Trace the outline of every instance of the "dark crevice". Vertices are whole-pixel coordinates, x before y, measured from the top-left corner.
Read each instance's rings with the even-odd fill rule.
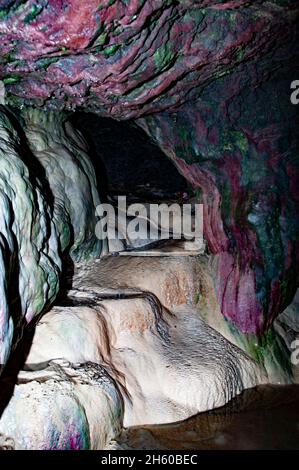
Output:
[[[89,145],[89,154],[95,169],[101,201],[105,201],[107,196],[122,195],[141,201],[166,200],[170,199],[175,200],[180,199],[183,193],[192,191],[189,184],[158,146],[147,136],[145,132],[132,121],[121,122],[111,119],[103,118],[91,113],[73,113],[70,119],[71,123],[82,132]]]

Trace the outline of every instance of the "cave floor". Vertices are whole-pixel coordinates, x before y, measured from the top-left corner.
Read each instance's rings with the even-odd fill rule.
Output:
[[[246,390],[223,407],[199,414],[187,420],[171,424],[146,426],[135,426],[125,429],[119,442],[120,447],[138,449],[193,450],[294,449],[299,449],[299,385],[280,386],[272,385],[263,385]],[[195,256],[183,257],[157,258],[127,257],[108,257],[97,263],[86,264],[75,269],[73,285],[82,287],[92,285],[119,288],[134,288],[152,292],[168,307],[172,307],[174,303],[193,303],[198,287],[194,281],[198,278],[199,259],[203,260],[205,256]],[[176,286],[173,290],[170,285]],[[170,281],[169,277],[175,276]]]
[[[26,358],[26,362],[19,374],[13,403],[20,399],[22,410],[38,410],[30,422],[35,423],[44,405],[44,394],[41,402],[34,387],[44,386],[49,391],[47,383],[55,385],[60,376],[54,377],[51,362],[54,358],[64,358],[60,366],[67,376],[77,373],[78,386],[81,387],[76,364],[104,365],[122,393],[113,395],[118,417],[124,403],[124,413],[117,430],[112,429],[110,441],[93,444],[95,448],[187,450],[272,449],[299,449],[299,385],[276,386],[265,385],[265,378],[248,357],[200,319],[202,303],[199,297],[211,299],[211,294],[205,276],[210,261],[207,254],[197,256],[149,257],[110,256],[71,266],[67,297],[45,314],[37,325]],[[9,436],[7,425],[16,405],[6,399],[8,422],[2,423]],[[34,402],[34,407],[23,400],[22,391],[32,387],[33,392],[26,395]],[[31,448],[40,448],[40,441],[31,443],[30,430],[26,430]],[[229,361],[230,356],[233,360],[233,373]],[[105,428],[112,424],[107,417]],[[24,425],[23,414],[19,425]],[[25,448],[21,441],[18,448]]]
[[[120,445],[134,449],[189,450],[274,450],[299,449],[299,385],[279,386],[266,385],[246,390],[240,395],[230,401],[227,405],[211,411],[202,413],[182,422],[173,424],[154,426],[140,426],[132,427],[124,431]]]

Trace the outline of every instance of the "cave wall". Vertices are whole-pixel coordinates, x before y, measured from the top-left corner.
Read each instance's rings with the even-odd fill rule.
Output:
[[[59,235],[59,240],[62,253],[68,251],[71,258],[75,261],[87,260],[100,254],[102,250],[102,242],[95,235],[95,226],[97,221],[95,209],[100,202],[95,171],[88,153],[88,146],[78,129],[75,130],[65,115],[54,112],[42,112],[32,109],[22,113],[26,138],[34,157],[44,170],[44,180],[48,183],[50,196],[53,202],[53,219]]]
[[[288,66],[286,50],[282,49],[271,55],[274,66],[271,72],[268,57],[256,63],[237,68],[232,75],[226,76],[207,86],[198,101],[184,104],[176,111],[158,114],[138,120],[141,126],[157,141],[183,174],[193,185],[201,190],[201,199],[204,209],[204,235],[208,243],[210,253],[215,255],[215,285],[222,314],[243,333],[261,334],[270,327],[275,317],[285,309],[292,299],[298,286],[299,208],[299,149],[297,131],[299,122],[297,109],[289,101],[289,79],[293,70]],[[282,71],[280,57],[284,58]],[[266,72],[270,75],[264,80]]]
[[[0,446],[9,446],[13,440],[15,448],[64,449],[109,448],[126,425],[176,421],[205,410],[221,406],[245,388],[270,383],[291,381],[290,355],[293,338],[297,331],[298,300],[273,322],[290,303],[298,286],[299,184],[297,109],[290,101],[290,83],[298,77],[298,2],[287,0],[258,1],[244,0],[88,0],[0,0],[0,366],[5,365],[24,328],[44,313],[43,321],[38,324],[26,367],[14,381],[15,389],[0,420]],[[116,270],[113,256],[110,272],[104,262],[85,263],[108,251],[94,235],[94,207],[99,203],[95,175],[84,139],[71,126],[68,113],[83,110],[118,120],[135,120],[160,147],[193,186],[204,205],[204,233],[209,252],[195,266],[193,279],[189,261],[175,267],[169,262],[142,273],[121,263]],[[65,261],[84,261],[64,304],[47,312],[59,293]],[[166,308],[155,294],[133,289],[153,281],[158,291],[165,288],[168,300],[179,303]],[[208,326],[216,312],[231,333],[226,339]],[[252,339],[243,352],[232,344],[240,333]],[[182,305],[180,299],[186,295],[188,278],[198,298]],[[198,312],[206,302],[204,322]],[[128,290],[118,283],[122,273]],[[206,287],[206,298],[199,300],[199,296]],[[1,380],[1,390],[8,386]]]
[[[1,208],[0,283],[1,287],[0,298],[0,364],[4,365],[7,361],[12,347],[21,336],[23,327],[47,309],[55,299],[59,291],[60,281],[65,257],[71,257],[75,260],[86,260],[99,255],[104,247],[95,235],[95,206],[99,201],[96,187],[94,170],[87,156],[84,140],[71,127],[69,123],[65,129],[65,118],[46,114],[40,111],[29,111],[21,118],[6,107],[1,105],[0,114],[0,186]]]
[[[172,108],[197,97],[207,83],[229,73],[239,64],[257,60],[275,49],[278,43],[285,44],[294,39],[295,26],[298,18],[298,4],[288,0],[260,1],[236,0],[231,1],[219,0],[178,1],[174,0],[130,0],[125,2],[118,0],[92,0],[85,2],[78,0],[23,1],[1,0],[0,37],[1,62],[0,75],[6,86],[7,97],[11,102],[60,109],[73,110],[78,107],[93,110],[102,115],[121,119],[136,118],[142,115]]]
[[[261,335],[270,327],[274,319],[291,301],[298,283],[298,144],[296,136],[297,110],[289,101],[290,83],[296,76],[298,57],[298,5],[291,1],[178,1],[102,1],[53,1],[43,2],[2,0],[0,24],[0,76],[5,88],[5,103],[19,107],[29,106],[51,110],[70,111],[80,108],[118,119],[136,119],[172,159],[185,177],[201,190],[205,211],[204,229],[210,253],[215,257],[215,286],[222,312],[232,326],[243,332]]]

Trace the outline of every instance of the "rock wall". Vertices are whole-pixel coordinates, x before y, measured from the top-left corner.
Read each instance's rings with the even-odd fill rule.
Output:
[[[236,69],[232,75],[223,77],[206,87],[198,100],[184,105],[175,111],[157,114],[137,120],[141,126],[158,142],[180,171],[200,192],[199,197],[204,207],[204,234],[211,254],[215,255],[215,285],[221,310],[226,319],[242,333],[262,335],[271,325],[273,321],[287,306],[295,294],[299,279],[299,192],[299,144],[297,136],[298,110],[290,101],[290,78],[293,72],[292,65],[287,62],[287,51],[283,48],[272,54],[272,70],[267,59]],[[271,75],[264,79],[267,72]]]
[[[21,115],[24,120],[24,131],[33,155],[44,170],[44,177],[47,182],[53,203],[53,220],[57,229],[62,252],[68,251],[74,261],[87,260],[100,254],[102,249],[102,243],[95,235],[95,226],[98,220],[95,213],[95,208],[100,202],[94,168],[88,155],[88,147],[82,135],[66,120],[66,116],[51,112],[42,112],[30,109]]]
[[[257,1],[242,0],[154,1],[137,0],[67,1],[0,0],[0,255],[0,364],[5,364],[12,348],[22,334],[22,329],[52,304],[59,290],[63,261],[67,258],[84,262],[107,251],[94,236],[94,207],[99,201],[95,185],[95,177],[83,139],[74,132],[63,113],[80,108],[117,119],[134,119],[156,142],[198,191],[198,198],[204,203],[204,234],[207,242],[213,285],[209,287],[216,308],[206,308],[206,321],[225,331],[228,339],[239,339],[256,362],[208,326],[199,316],[199,308],[188,305],[172,306],[169,310],[149,292],[132,292],[119,303],[119,292],[114,292],[115,299],[101,285],[83,294],[79,287],[59,313],[57,341],[50,352],[33,346],[27,378],[21,374],[14,394],[4,413],[0,427],[1,442],[10,447],[12,436],[16,448],[100,448],[109,446],[123,425],[177,420],[224,403],[243,389],[272,380],[263,373],[270,371],[269,362],[277,363],[289,379],[283,348],[291,347],[288,325],[294,323],[292,307],[283,317],[277,317],[290,304],[298,286],[299,203],[298,110],[290,101],[290,82],[297,78],[294,66],[298,61],[298,3],[289,0]],[[52,322],[37,327],[36,345],[46,346],[57,310],[47,313]],[[36,415],[28,413],[28,429],[18,418],[27,402],[36,410]],[[90,402],[96,403],[103,414],[103,423],[98,427],[90,408]],[[169,300],[175,301],[176,277],[169,274]],[[47,395],[50,405],[58,395],[62,410],[50,407],[41,396]],[[198,279],[191,288],[183,284],[182,296],[191,295]],[[84,307],[91,309],[94,322],[84,316]],[[46,364],[44,368],[35,360],[39,353]],[[73,425],[68,429],[60,425],[62,419]],[[92,387],[85,396],[81,384]],[[68,362],[57,366],[55,356]],[[49,428],[45,429],[43,416],[49,418]],[[39,422],[38,437],[34,427],[33,422]]]
[[[69,292],[64,305],[56,306],[43,316],[36,328],[31,347],[22,371],[18,375],[14,392],[0,420],[0,432],[12,440],[16,449],[107,449],[115,446],[122,428],[137,425],[170,423],[185,419],[199,412],[219,407],[247,388],[266,383],[268,379],[262,368],[238,348],[230,343],[201,319],[196,309],[185,303],[186,287],[183,283],[176,284],[166,273],[170,274],[175,263],[163,258],[155,261],[158,269],[152,270],[145,259],[139,261],[139,268],[147,279],[151,279],[154,285],[164,285],[164,302],[171,296],[172,309],[167,309],[153,293],[134,287],[134,276],[124,260],[122,266],[123,278],[118,278],[117,273],[120,268],[118,258],[112,256],[109,263],[100,261],[84,263],[85,268],[78,268],[74,281],[74,289]],[[192,263],[182,262],[177,273],[178,279],[192,277]],[[120,284],[128,283],[127,287],[110,286],[113,278],[119,280]],[[177,289],[177,298],[170,295],[173,289]],[[104,278],[107,284],[100,288]]]
[[[32,0],[21,2],[1,0],[0,49],[2,54],[0,74],[6,88],[6,101],[21,106],[25,104],[50,109],[73,110],[79,107],[118,119],[141,118],[140,123],[176,163],[182,173],[201,191],[205,209],[205,235],[216,264],[215,286],[223,315],[242,333],[262,335],[293,298],[298,282],[298,148],[295,107],[290,102],[290,84],[296,77],[295,65],[298,61],[298,5],[291,1],[204,0],[200,1],[101,1],[81,2],[77,0],[62,2],[53,1],[36,3]]]
[[[29,322],[44,309],[46,305],[52,302],[58,293],[61,262],[59,254],[58,235],[51,216],[51,209],[34,166],[29,162],[22,136],[18,132],[14,117],[2,105],[1,110],[1,139],[0,144],[1,160],[0,164],[1,226],[1,293],[0,297],[1,307],[0,364],[6,364],[11,348],[14,334],[17,336],[21,335],[22,325]]]
[[[286,43],[293,35],[299,6],[290,0],[284,1],[212,0],[185,1],[167,0],[130,0],[125,2],[118,0],[89,1],[71,0],[65,2],[54,0],[37,3],[33,0],[19,1],[1,0],[0,37],[0,49],[2,53],[0,75],[5,81],[9,98],[17,102],[58,109],[74,109],[79,106],[93,110],[100,114],[117,118],[131,118],[175,107],[199,95],[204,85],[229,72],[239,64],[258,59],[276,47],[276,43]]]
[[[49,306],[58,295],[63,257],[69,254],[78,259],[88,259],[101,253],[102,246],[95,235],[95,224],[94,207],[99,201],[96,189],[94,172],[87,156],[83,141],[69,126],[65,131],[63,119],[56,119],[37,112],[27,113],[26,118],[26,125],[7,108],[1,105],[0,116],[0,215],[1,232],[0,241],[0,300],[1,304],[0,329],[0,365],[6,364],[13,343],[22,335],[23,326],[29,323]]]

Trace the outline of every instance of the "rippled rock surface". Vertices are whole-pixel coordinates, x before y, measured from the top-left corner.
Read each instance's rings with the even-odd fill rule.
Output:
[[[29,160],[30,156],[23,142],[24,136],[17,131],[18,127],[13,116],[2,107],[0,118],[0,151],[1,155],[0,166],[0,198],[1,242],[0,295],[1,309],[0,326],[1,330],[0,341],[0,361],[2,365],[7,361],[11,348],[14,334],[18,336],[21,332],[22,326],[29,322],[54,300],[58,292],[61,266],[61,260],[59,255],[58,236],[55,226],[51,219],[51,207],[46,197],[36,170]]]
[[[65,131],[63,120],[35,112],[31,112],[31,118],[27,114],[25,127],[23,119],[19,119],[7,108],[0,106],[0,222],[1,226],[0,245],[0,363],[5,365],[13,343],[21,336],[24,325],[28,324],[51,304],[58,294],[63,257],[69,254],[76,259],[88,259],[101,253],[101,244],[94,234],[95,221],[94,208],[99,201],[96,188],[94,171],[88,159],[82,139],[74,133],[70,126]]]
[[[298,108],[290,102],[291,82],[298,77],[298,3],[287,0],[258,1],[238,0],[140,0],[66,1],[0,0],[0,229],[0,364],[4,365],[26,326],[47,310],[43,320],[38,324],[26,368],[19,376],[16,390],[2,416],[1,441],[2,447],[33,448],[102,448],[111,446],[122,425],[147,424],[176,421],[201,411],[222,405],[244,389],[265,382],[287,382],[298,379],[298,370],[290,363],[292,343],[298,331],[297,300],[290,306],[299,283],[299,181]],[[131,261],[125,265],[113,258],[90,265],[87,260],[107,253],[107,247],[95,238],[95,207],[99,202],[95,176],[84,140],[72,127],[66,113],[84,110],[119,120],[132,120],[150,136],[192,186],[204,208],[204,237],[208,247],[203,257],[162,266],[161,261],[147,261],[150,272]],[[59,292],[67,262],[82,262],[62,303],[49,310]],[[77,370],[92,383],[84,398],[78,395],[81,381],[73,378]],[[28,398],[29,428],[17,420]],[[89,415],[89,398],[97,403],[104,422],[96,415]],[[105,370],[94,383],[92,376],[99,367]],[[54,407],[54,395],[59,396],[60,410]],[[65,420],[72,423],[71,430],[60,423]],[[62,359],[59,371],[53,360]],[[32,422],[39,422],[38,437]],[[45,430],[43,416],[50,424]],[[37,415],[29,415],[31,405]],[[97,429],[95,419],[102,423]]]
[[[0,43],[2,58],[0,73],[7,85],[7,90],[12,99],[16,98],[17,102],[62,109],[73,109],[79,105],[116,118],[130,118],[171,108],[199,95],[204,85],[230,72],[232,68],[263,56],[274,48],[277,42],[284,43],[291,39],[296,19],[297,7],[293,1],[281,1],[261,2],[242,0],[227,1],[217,0],[186,1],[160,0],[149,1],[91,0],[87,3],[79,0],[42,2],[1,0]]]
[[[121,267],[118,258],[110,257],[110,263],[99,261],[89,263],[85,269],[78,267],[73,290],[69,291],[61,306],[56,306],[43,316],[37,325],[26,361],[18,377],[13,396],[8,403],[0,420],[0,432],[17,443],[18,448],[35,449],[98,448],[112,448],[119,437],[123,427],[138,425],[170,423],[183,420],[200,412],[222,406],[245,389],[268,382],[266,375],[260,366],[203,321],[196,308],[191,306],[192,284],[187,289],[184,280],[192,279],[192,263],[182,260],[178,261],[176,276],[169,276],[176,260],[155,259],[148,270],[147,258],[139,259],[139,270],[144,273],[143,286],[151,280],[155,286],[162,286],[163,303],[172,305],[171,309],[164,306],[152,292],[135,288],[132,282],[140,276],[133,272],[131,276],[125,261],[122,267],[124,276],[118,280],[123,287],[117,287],[112,281]],[[177,297],[171,294],[177,290]],[[185,264],[184,269],[178,267]]]
[[[296,77],[295,65],[298,61],[298,6],[296,2],[279,0],[255,2],[242,0],[162,1],[96,1],[43,2],[2,0],[0,24],[1,77],[5,86],[6,101],[19,106],[32,105],[49,109],[74,110],[79,107],[118,119],[141,118],[140,123],[173,160],[189,181],[202,192],[202,199],[205,206],[205,236],[216,263],[215,285],[222,313],[234,329],[248,335],[262,336],[271,326],[274,319],[290,303],[298,285],[298,142],[296,136],[296,107],[290,104],[290,84]]]

